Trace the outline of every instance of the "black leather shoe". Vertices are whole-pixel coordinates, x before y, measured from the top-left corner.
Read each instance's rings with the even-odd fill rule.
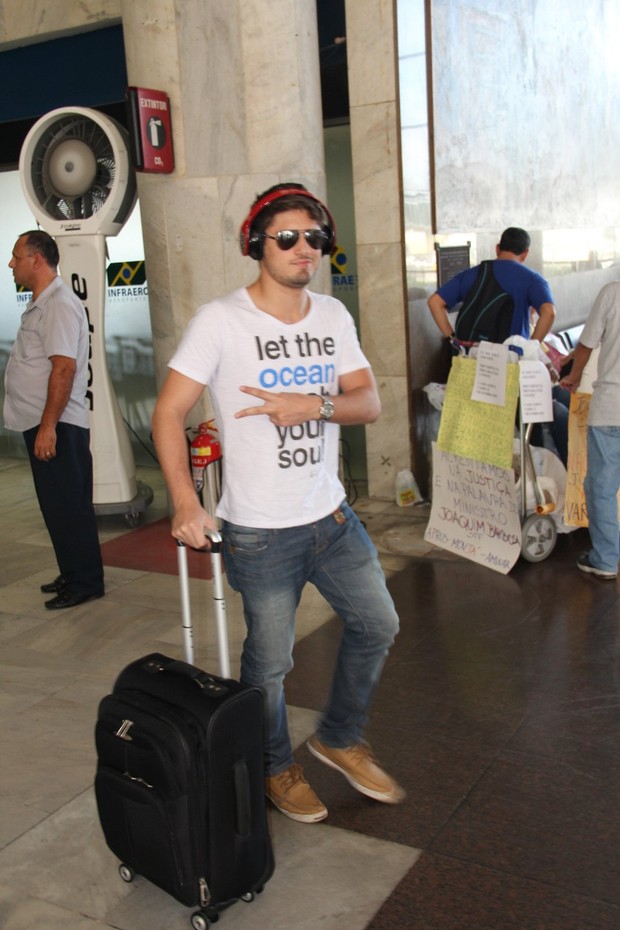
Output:
[[[41,585],[40,592],[47,593],[60,593],[66,587],[66,583],[61,574],[55,580],[49,583]]]
[[[45,603],[46,608],[50,610],[68,608],[73,607],[92,599],[101,598],[104,594],[103,590],[100,594],[94,594],[72,593],[64,587],[58,595]]]

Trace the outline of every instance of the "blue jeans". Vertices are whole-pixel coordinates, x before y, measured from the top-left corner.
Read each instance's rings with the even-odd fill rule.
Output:
[[[608,427],[588,427],[587,438],[587,473],[584,483],[590,535],[592,546],[590,557],[591,564],[595,567],[606,571],[617,572],[620,555],[618,508],[617,494],[620,488],[620,426],[610,426]]]
[[[222,529],[226,570],[229,584],[242,595],[247,633],[241,660],[241,681],[260,686],[265,694],[266,708],[265,762],[267,775],[276,775],[294,762],[288,728],[283,684],[285,676],[293,667],[292,655],[295,636],[295,614],[306,582],[312,582],[340,617],[343,625],[329,698],[316,731],[324,745],[342,748],[362,741],[368,712],[388,651],[398,631],[399,622],[375,549],[364,528],[346,502],[339,510],[317,522],[291,528],[273,529],[250,528],[224,522]]]

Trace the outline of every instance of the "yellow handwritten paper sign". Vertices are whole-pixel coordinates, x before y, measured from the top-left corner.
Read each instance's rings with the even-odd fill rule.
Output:
[[[453,453],[505,468],[512,467],[514,429],[519,387],[519,364],[511,363],[506,366],[506,389],[504,406],[471,399],[476,375],[476,360],[457,356],[453,361],[446,389],[437,443],[439,450]]]
[[[520,556],[522,540],[520,514],[512,467],[506,469],[439,450],[438,445],[433,443],[432,508],[424,539],[430,543],[504,574],[508,573]]]

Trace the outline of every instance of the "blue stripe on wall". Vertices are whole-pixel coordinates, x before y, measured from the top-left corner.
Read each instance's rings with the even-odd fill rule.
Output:
[[[85,106],[96,107],[125,100],[127,78],[122,28],[118,25],[0,52],[0,86],[3,90],[0,100],[0,123],[36,118],[56,108],[64,106]]]

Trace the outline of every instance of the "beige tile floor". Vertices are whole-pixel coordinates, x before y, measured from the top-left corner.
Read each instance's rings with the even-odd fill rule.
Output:
[[[142,879],[126,886],[118,877],[116,861],[104,844],[97,818],[92,787],[96,762],[92,735],[99,700],[111,687],[122,666],[151,650],[183,656],[178,581],[174,576],[111,568],[106,569],[106,597],[50,616],[38,587],[57,573],[54,558],[35,498],[27,462],[0,458],[0,704],[2,727],[0,814],[0,927],[4,930],[93,930],[97,927],[124,930],[172,930],[189,927],[190,911]],[[420,853],[415,848],[382,841],[332,827],[296,824],[274,812],[270,816],[278,868],[264,892],[252,905],[237,904],[222,916],[223,927],[233,930],[260,926],[269,930],[316,930],[362,930]],[[401,510],[388,502],[359,501],[356,508],[374,538],[387,575],[406,566],[408,557],[431,552],[422,537],[428,514],[427,505]],[[211,599],[208,582],[190,582],[194,610],[196,665],[216,669],[214,636],[197,609]],[[330,610],[312,589],[306,590],[299,613],[298,638],[307,635],[332,616]],[[244,629],[238,597],[228,589],[226,595],[231,657],[235,674]],[[166,515],[167,503],[159,470],[139,469],[139,477],[154,490],[154,500],[142,519],[150,522]],[[296,744],[313,731],[314,713],[302,707],[291,707],[290,716]],[[102,542],[130,530],[121,515],[99,519]],[[434,549],[434,557],[449,557]]]

